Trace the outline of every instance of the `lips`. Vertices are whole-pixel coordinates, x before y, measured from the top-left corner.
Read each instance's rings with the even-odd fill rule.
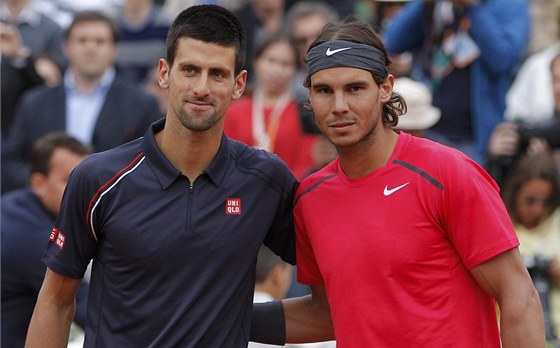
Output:
[[[351,126],[355,124],[355,122],[351,121],[336,121],[338,122],[334,122],[327,124],[328,127],[337,129],[346,128]]]
[[[213,104],[207,101],[195,100],[188,100],[186,101],[192,108],[197,109],[205,109],[209,108],[213,106]]]

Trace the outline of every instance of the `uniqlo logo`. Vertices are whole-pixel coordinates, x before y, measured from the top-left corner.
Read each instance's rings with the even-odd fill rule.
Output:
[[[226,211],[225,211],[227,215],[240,215],[241,213],[241,199],[239,198],[227,198],[226,203]]]
[[[64,234],[62,232],[58,231],[58,235],[56,239],[56,245],[61,249],[63,249],[66,238]]]
[[[51,242],[55,242],[57,238],[59,231],[56,227],[52,227],[54,228],[51,231],[51,233],[49,239]]]

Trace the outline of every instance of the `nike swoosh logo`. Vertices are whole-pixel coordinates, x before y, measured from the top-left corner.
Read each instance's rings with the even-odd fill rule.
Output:
[[[338,49],[332,50],[331,49],[329,46],[326,52],[326,55],[329,56],[330,56],[336,53],[346,50],[353,48],[351,47],[342,48]]]
[[[404,187],[408,185],[411,182],[408,182],[404,184],[391,189],[388,189],[388,185],[385,186],[383,193],[386,196],[388,196],[399,190]]]

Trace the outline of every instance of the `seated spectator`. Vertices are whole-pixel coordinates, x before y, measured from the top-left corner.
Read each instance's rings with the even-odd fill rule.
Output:
[[[1,216],[1,289],[1,346],[13,348],[23,347],[28,327],[43,280],[47,268],[40,258],[48,244],[50,234],[59,211],[63,193],[70,173],[90,152],[89,148],[73,138],[63,133],[51,133],[39,139],[35,144],[30,155],[30,171],[28,187],[2,195]],[[83,327],[86,319],[87,281],[82,281],[77,300],[76,322]]]
[[[520,241],[520,252],[540,294],[545,316],[545,327],[547,338],[553,348],[560,346],[559,336],[560,330],[560,192],[558,171],[553,164],[549,152],[541,152],[533,155],[526,155],[519,161],[505,185],[502,193],[504,201],[513,222]]]
[[[69,63],[62,83],[54,87],[39,87],[26,92],[16,112],[15,119],[2,151],[2,192],[24,186],[28,171],[27,161],[31,147],[38,138],[53,131],[64,131],[86,144],[93,146],[94,151],[104,151],[142,136],[152,123],[163,116],[160,112],[156,99],[147,93],[140,87],[116,75],[114,63],[117,52],[118,28],[110,18],[99,12],[88,11],[77,13],[66,34],[64,47]]]
[[[280,34],[269,37],[257,47],[254,60],[256,76],[256,87],[251,96],[245,96],[230,105],[226,114],[224,130],[227,136],[255,147],[261,148],[278,155],[290,168],[296,177],[302,178],[312,166],[311,149],[317,136],[303,133],[297,101],[291,88],[291,84],[295,74],[298,54],[295,47],[287,36]]]
[[[135,82],[142,82],[151,68],[157,65],[158,60],[166,55],[165,48],[165,42],[167,34],[172,18],[163,12],[160,6],[155,4],[153,0],[125,0],[117,18],[122,35],[116,61],[119,73]]]

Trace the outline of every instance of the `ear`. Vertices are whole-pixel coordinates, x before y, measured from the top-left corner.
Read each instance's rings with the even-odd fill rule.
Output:
[[[246,86],[247,72],[246,70],[242,70],[236,77],[235,79],[235,83],[234,90],[232,95],[232,99],[238,99],[242,96]]]
[[[379,85],[381,97],[381,101],[383,102],[387,102],[391,98],[394,84],[394,76],[390,73],[385,80]]]
[[[161,58],[158,63],[158,83],[161,88],[166,89],[169,87],[169,75],[170,67],[166,59]]]
[[[45,183],[47,178],[44,174],[36,172],[30,174],[30,178],[29,179],[30,183],[30,187],[33,193],[39,197],[41,198],[45,196],[46,192],[46,187]]]

